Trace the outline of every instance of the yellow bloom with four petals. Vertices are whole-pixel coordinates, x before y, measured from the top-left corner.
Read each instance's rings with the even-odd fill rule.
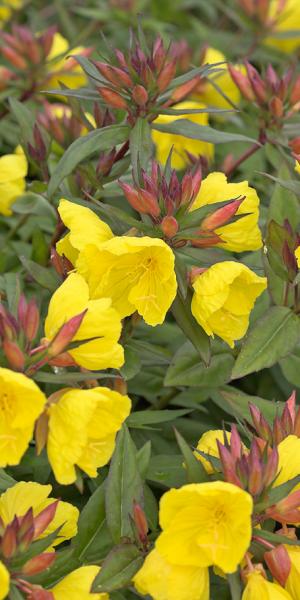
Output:
[[[255,189],[249,186],[247,181],[243,181],[238,183],[228,183],[225,174],[220,172],[212,172],[202,182],[199,192],[191,208],[192,211],[207,205],[212,205],[213,210],[213,204],[223,201],[236,199],[240,197],[245,197],[237,211],[237,215],[246,215],[233,223],[224,226],[216,229],[216,233],[222,238],[223,242],[217,245],[226,250],[236,252],[241,252],[253,250],[257,250],[262,247],[262,242],[261,233],[258,226],[259,210],[259,199]]]
[[[169,563],[177,565],[191,565],[200,567],[217,566],[226,573],[233,573],[241,561],[250,544],[252,530],[251,517],[253,506],[252,497],[245,491],[232,484],[220,481],[198,484],[188,484],[179,489],[172,489],[164,494],[160,502],[160,523],[162,532],[156,541],[156,547],[161,556]]]
[[[0,215],[9,216],[12,214],[11,206],[18,196],[24,192],[26,185],[25,178],[27,174],[28,166],[26,157],[21,146],[16,147],[15,154],[8,154],[0,157]]]
[[[149,325],[155,326],[163,322],[167,311],[170,307],[176,295],[177,285],[174,269],[174,254],[167,244],[161,239],[146,237],[133,237],[124,236],[113,238],[100,246],[90,245],[86,246],[80,253],[77,263],[78,270],[88,282],[91,298],[111,297],[114,306],[122,318],[137,311]]]
[[[103,387],[96,387],[89,390],[80,390],[76,389],[70,390],[63,394],[56,403],[51,404],[48,410],[49,418],[49,428],[47,446],[48,458],[58,483],[67,484],[73,483],[76,479],[76,465],[91,477],[96,477],[98,468],[107,464],[114,451],[116,434],[129,414],[131,407],[131,401],[127,396]]]
[[[257,275],[242,263],[224,261],[213,265],[196,277],[193,283],[194,292],[191,307],[192,313],[197,321],[209,336],[219,335],[230,347],[234,347],[234,341],[243,337],[248,329],[250,313],[257,298],[267,288],[267,279]]]
[[[20,517],[24,516],[31,507],[35,517],[56,500],[48,496],[52,489],[52,485],[44,485],[34,482],[27,482],[21,481],[6,490],[0,497],[0,516],[3,521],[5,526],[12,522],[15,516]],[[78,509],[69,503],[59,500],[56,510],[54,518],[45,530],[40,537],[44,538],[56,530],[60,525],[62,527],[52,545],[55,546],[75,536],[77,532],[77,523],[79,515]]]
[[[35,422],[43,411],[46,403],[46,398],[42,392],[34,382],[23,374],[4,368],[0,368],[0,466],[5,467],[8,465],[18,465],[28,446],[32,438]]]
[[[70,573],[60,581],[50,590],[53,594],[54,600],[109,600],[109,595],[105,593],[91,593],[90,590],[93,582],[100,570],[99,566],[90,565],[88,566],[83,566],[75,570]]]
[[[79,327],[71,342],[77,342],[78,346],[67,351],[78,365],[88,369],[95,370],[106,368],[119,368],[124,362],[124,352],[122,347],[118,342],[121,332],[121,322],[120,317],[116,310],[111,306],[112,302],[110,298],[106,297],[91,300],[88,285],[81,275],[72,272],[63,283],[55,292],[51,298],[45,323],[45,340],[50,343],[55,337],[61,327],[73,317],[87,310]]]
[[[173,149],[171,162],[172,168],[179,170],[189,166],[190,162],[188,156],[188,152],[197,156],[202,155],[212,160],[214,153],[214,148],[213,144],[199,140],[188,138],[184,136],[163,132],[153,129],[152,132],[152,139],[156,147],[156,156],[158,161],[164,166],[172,147]],[[208,113],[190,113],[178,115],[159,115],[153,123],[156,125],[168,125],[179,119],[186,119],[198,125],[208,125]],[[172,107],[173,109],[182,110],[194,110],[205,109],[205,105],[199,102],[191,101],[184,101]]]
[[[176,565],[169,563],[154,548],[147,556],[141,568],[136,574],[133,579],[135,587],[139,593],[144,595],[149,594],[155,600],[209,600],[209,576],[208,569],[190,565]]]

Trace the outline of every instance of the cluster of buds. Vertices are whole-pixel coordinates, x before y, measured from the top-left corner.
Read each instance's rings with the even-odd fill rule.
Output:
[[[281,416],[277,415],[274,420],[272,427],[267,421],[260,410],[254,405],[250,404],[250,410],[252,421],[251,428],[260,439],[264,440],[271,446],[279,444],[283,439],[289,435],[294,435],[300,438],[300,407],[296,407],[296,396],[294,391],[286,402]]]
[[[191,75],[190,79],[173,89],[170,85],[175,76],[177,68],[177,52],[172,53],[172,47],[166,50],[162,40],[159,36],[154,42],[151,48],[144,48],[136,40],[129,51],[127,57],[120,49],[115,49],[108,58],[107,62],[92,61],[99,73],[99,78],[95,77],[93,83],[96,87],[100,96],[107,106],[127,111],[129,123],[133,124],[138,116],[147,116],[151,119],[155,119],[159,105],[165,107],[179,101],[189,94],[199,80]]]
[[[273,67],[269,64],[266,70],[264,77],[258,72],[256,68],[247,61],[245,61],[245,65],[246,73],[243,73],[232,65],[228,65],[229,71],[233,80],[246,100],[256,104],[259,109],[261,118],[265,127],[270,127],[277,128],[282,125],[283,121],[293,116],[300,109],[300,76],[294,76],[294,70],[290,69],[281,77],[276,73]]]
[[[278,468],[278,452],[276,447],[270,450],[265,443],[261,443],[257,437],[252,440],[250,450],[246,449],[242,442],[239,434],[235,425],[233,425],[231,431],[231,437],[229,442],[226,438],[224,444],[217,441],[222,470],[226,481],[234,484],[248,491],[253,497],[257,501],[267,494],[276,477]]]
[[[0,558],[10,574],[11,580],[17,588],[27,595],[25,596],[31,600],[47,600],[53,599],[52,593],[45,590],[40,586],[31,583],[30,578],[44,572],[47,569],[53,564],[56,558],[56,554],[52,551],[34,552],[34,542],[41,537],[45,536],[45,531],[54,518],[57,509],[58,501],[54,501],[38,514],[34,516],[32,507],[22,516],[15,516],[13,520],[6,526],[0,518]],[[49,545],[51,545],[51,534],[45,540],[49,539]],[[31,558],[26,559],[29,551]]]
[[[293,283],[298,272],[298,268],[295,255],[295,251],[300,244],[300,237],[298,233],[294,232],[288,220],[286,218],[282,226],[273,220],[269,222],[266,240],[267,256],[270,264],[275,273],[282,279],[289,283]]]
[[[165,240],[174,247],[185,246],[189,241],[193,246],[203,248],[210,247],[222,242],[221,237],[214,231],[224,225],[231,223],[236,218],[236,213],[244,198],[242,197],[212,205],[208,205],[191,212],[190,210],[200,189],[202,178],[201,168],[198,163],[192,171],[187,171],[180,182],[176,171],[172,169],[169,178],[166,173],[167,169],[162,172],[158,162],[153,161],[150,176],[142,168],[139,176],[140,182],[133,185],[120,181],[119,183],[129,204],[138,212],[150,218],[159,236],[163,235]]]

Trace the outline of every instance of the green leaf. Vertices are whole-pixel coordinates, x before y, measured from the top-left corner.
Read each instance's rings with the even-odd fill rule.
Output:
[[[15,213],[22,214],[34,214],[40,216],[47,216],[56,222],[57,218],[56,211],[46,199],[41,195],[36,193],[30,192],[26,192],[18,197],[18,199],[13,203],[12,208]]]
[[[187,291],[186,298],[183,298],[180,291],[178,290],[177,295],[171,307],[172,313],[179,327],[192,343],[198,354],[202,359],[205,365],[208,365],[210,361],[210,342],[209,338],[200,325],[195,320],[191,312],[191,299],[192,295],[190,290]]]
[[[165,385],[170,386],[179,386],[177,385],[208,387],[217,388],[230,380],[230,375],[234,360],[231,354],[224,352],[213,356],[208,367],[205,366],[200,359],[199,355],[190,342],[186,342],[176,353],[173,358],[165,377]]]
[[[172,134],[184,136],[185,138],[189,138],[209,142],[215,144],[237,142],[250,142],[260,144],[255,140],[243,135],[216,130],[208,126],[201,126],[187,119],[180,119],[168,124],[161,125],[153,123],[152,128],[159,131]]]
[[[52,292],[54,292],[61,282],[58,278],[54,273],[54,272],[23,256],[21,256],[20,260],[25,269],[38,284]]]
[[[288,481],[276,487],[272,488],[268,495],[268,506],[275,504],[284,498],[288,496],[291,491],[300,483],[300,475],[297,475]]]
[[[183,466],[183,462],[182,455],[177,455],[159,454],[151,457],[146,477],[148,480],[157,484],[161,487],[167,488],[174,487],[180,487],[186,483],[186,472]]]
[[[16,480],[6,473],[4,469],[0,469],[0,493],[2,493],[5,491],[10,487],[12,487],[17,483]]]
[[[33,111],[32,111],[23,103],[14,98],[10,98],[9,102],[11,110],[19,124],[24,142],[32,142],[33,136],[33,130],[35,122],[35,116]]]
[[[71,372],[64,372],[54,373],[39,371],[32,376],[36,381],[44,383],[57,384],[73,384],[90,380],[101,379],[109,379],[118,377],[119,376],[112,373],[101,372],[95,371],[85,373],[77,372],[69,373]]]
[[[284,406],[284,402],[275,402],[261,398],[257,396],[252,396],[230,386],[226,386],[218,390],[212,390],[211,395],[213,402],[223,410],[234,417],[240,419],[249,419],[250,415],[249,408],[249,403],[253,404],[261,410],[267,421],[271,423],[277,414],[281,416]]]
[[[63,526],[63,523],[54,531],[45,537],[36,541],[32,543],[27,551],[23,552],[20,556],[16,556],[16,557],[12,559],[11,564],[13,570],[19,569],[23,565],[29,560],[34,557],[42,553],[50,547],[51,547],[54,541],[59,537],[59,533]]]
[[[300,546],[300,542],[299,540],[295,540],[291,538],[265,530],[266,529],[254,529],[254,534],[275,545],[284,544],[290,545],[292,546],[297,545],[295,546]]]
[[[228,575],[228,581],[230,589],[231,596],[231,600],[240,600],[242,596],[242,589],[240,575],[238,571],[235,571],[237,572]]]
[[[80,515],[78,523],[78,532],[76,536],[72,541],[73,555],[82,561],[85,561],[89,548],[97,536],[101,543],[101,531],[103,530],[105,523],[105,491],[103,483],[94,492],[85,505]]]
[[[142,118],[138,118],[130,134],[129,142],[133,172],[136,181],[139,181],[139,176],[141,167],[145,170],[148,168],[153,152],[153,144],[151,136],[151,129],[147,120]]]
[[[115,146],[124,142],[129,138],[130,128],[126,125],[112,125],[101,129],[97,129],[75,140],[66,151],[59,162],[54,171],[49,182],[48,191],[48,196],[51,197],[65,177],[69,175],[79,163],[86,159],[94,153],[104,150],[111,149]]]
[[[149,439],[137,452],[136,456],[137,458],[137,462],[139,471],[142,478],[145,478],[147,470],[148,469],[151,456],[151,442]]]
[[[133,413],[127,418],[126,423],[128,427],[135,428],[143,428],[148,425],[162,423],[172,421],[191,412],[191,409],[181,409],[177,410],[161,410],[153,411],[149,410],[139,411]]]
[[[300,329],[299,318],[294,314],[292,310],[286,307],[277,306],[270,308],[264,316],[256,321],[254,327],[251,329],[246,337],[233,369],[232,374],[232,379],[239,378],[251,373],[273,365],[280,359],[288,355],[293,349],[299,339]]]
[[[108,555],[102,564],[101,570],[96,577],[92,585],[92,592],[96,592],[100,593],[113,591],[129,585],[132,579],[143,563],[144,559],[140,552],[134,544],[122,544],[115,547]]]
[[[118,544],[122,537],[132,537],[131,517],[134,500],[142,504],[142,480],[138,468],[136,453],[136,449],[125,424],[118,434],[116,446],[110,467],[106,485],[106,512],[107,524],[113,539]]]
[[[136,351],[132,350],[134,349],[127,344],[124,348],[125,363],[120,369],[121,374],[125,380],[129,380],[135,376],[139,372],[141,368],[141,361],[139,356]]]
[[[188,483],[199,483],[203,482],[208,481],[207,474],[201,462],[196,458],[191,449],[179,432],[175,428],[175,433],[178,444],[183,456],[186,470]]]

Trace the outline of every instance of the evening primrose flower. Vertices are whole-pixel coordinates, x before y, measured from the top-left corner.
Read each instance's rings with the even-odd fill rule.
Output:
[[[131,406],[130,400],[127,396],[103,387],[96,387],[89,390],[81,390],[73,389],[63,394],[56,403],[51,404],[48,410],[49,418],[49,429],[47,447],[48,458],[58,482],[64,484],[73,483],[76,479],[76,465],[91,477],[96,477],[98,468],[108,463],[114,451],[116,434],[129,414]]]
[[[4,600],[7,596],[9,591],[10,585],[10,575],[7,569],[4,564],[0,561],[0,600]],[[0,14],[1,16],[1,11]]]
[[[230,483],[219,481],[199,484],[188,484],[179,489],[172,489],[163,495],[160,504],[160,523],[162,531],[156,542],[156,548],[163,558],[172,564],[191,565],[202,567],[213,565],[218,567],[226,573],[233,573],[241,561],[250,544],[251,536],[251,518],[253,503],[250,494]]]
[[[52,489],[52,485],[44,485],[34,482],[27,482],[21,481],[6,490],[0,497],[0,516],[5,526],[12,522],[15,516],[20,517],[24,516],[31,507],[35,518],[47,507],[55,502],[55,498],[48,497]],[[69,503],[59,500],[54,517],[47,527],[38,538],[43,538],[55,531],[58,527],[62,526],[57,537],[51,544],[55,546],[75,536],[77,532],[77,523],[79,515],[78,509]]]
[[[33,436],[34,426],[36,421],[42,412],[46,403],[46,398],[42,392],[34,382],[23,374],[15,372],[5,368],[0,368],[0,467],[5,467],[8,465],[18,465],[27,448]]]
[[[149,594],[155,600],[209,600],[209,576],[208,569],[195,566],[168,563],[159,553],[155,548],[147,556],[144,563],[133,579],[135,587],[140,594],[144,595]]]
[[[292,596],[284,589],[280,586],[267,580],[260,572],[254,570],[248,574],[247,579],[247,583],[244,591],[242,596],[242,600],[293,600]]]
[[[85,55],[91,51],[82,47],[70,48],[68,40],[62,36],[58,31],[54,35],[51,49],[47,57],[47,65],[48,75],[43,89],[60,88],[60,82],[69,88],[74,89],[84,86],[87,82],[87,78],[81,67],[74,58],[68,58],[69,54],[76,55]]]
[[[273,487],[276,487],[292,479],[300,474],[300,439],[295,435],[287,435],[278,445],[278,455],[279,459],[278,468],[278,474],[274,482]],[[294,489],[300,488],[297,485]]]
[[[272,28],[272,33],[283,34],[283,37],[276,37],[271,34],[266,38],[265,43],[270,46],[272,46],[288,54],[294,52],[300,45],[300,36],[299,32],[300,28],[300,4],[298,0],[286,0],[284,3],[279,0],[271,0],[269,15],[269,19],[275,22]],[[297,34],[293,36],[288,35],[293,31]],[[285,33],[287,34],[286,38],[283,38]]]
[[[124,352],[122,347],[118,342],[121,332],[121,320],[119,314],[111,305],[111,299],[107,297],[91,300],[88,285],[81,275],[72,272],[53,295],[50,301],[47,316],[45,322],[45,334],[44,343],[49,345],[49,351],[54,354],[57,345],[57,355],[60,355],[60,348],[68,353],[77,364],[87,369],[94,370],[105,368],[118,368],[124,363]],[[80,325],[72,339],[67,340],[65,348],[63,337],[59,332],[74,317],[85,312]],[[70,341],[78,343],[77,347],[69,350],[67,345]]]
[[[17,197],[24,192],[26,185],[25,178],[27,174],[28,166],[26,157],[21,146],[16,147],[15,154],[8,154],[0,157],[0,213],[6,216],[10,216],[12,213],[11,206]]]
[[[219,453],[218,449],[217,440],[224,444],[224,430],[209,430],[204,433],[201,437],[197,445],[196,450],[202,451],[204,453],[216,458],[219,458]],[[214,466],[205,458],[195,451],[194,454],[196,458],[200,461],[208,474],[212,474],[217,471]],[[226,436],[228,441],[230,442],[231,436],[231,432],[226,432]]]
[[[158,161],[163,165],[165,165],[172,147],[173,147],[171,162],[172,168],[180,170],[189,165],[188,153],[198,156],[202,155],[210,159],[214,156],[214,145],[200,140],[196,140],[179,135],[159,131],[152,129],[152,138],[156,148],[156,156]],[[188,114],[177,115],[159,115],[153,123],[157,125],[165,125],[170,124],[179,119],[187,119],[198,125],[208,125],[208,113],[200,113]],[[192,101],[184,101],[172,107],[179,110],[205,109],[204,104]]]
[[[149,325],[155,326],[163,322],[167,311],[171,305],[176,295],[177,285],[174,269],[174,254],[163,240],[155,238],[122,236],[113,238],[100,246],[88,245],[81,251],[77,263],[77,269],[88,282],[91,298],[111,297],[113,305],[122,318],[137,311]]]
[[[191,307],[192,313],[197,321],[209,336],[219,335],[230,347],[234,347],[234,341],[243,337],[248,329],[250,313],[257,298],[267,288],[267,279],[257,275],[247,267],[241,263],[225,261],[213,265],[195,278],[192,285],[194,290]]]
[[[237,215],[246,215],[233,223],[224,226],[216,229],[215,233],[221,237],[222,243],[217,245],[229,251],[238,252],[257,250],[262,247],[262,240],[261,233],[258,226],[259,210],[259,199],[254,188],[250,187],[247,181],[243,181],[238,183],[228,183],[225,174],[220,172],[212,172],[202,182],[197,196],[191,208],[192,211],[206,205],[212,205],[218,202],[245,197],[237,211]]]
[[[286,591],[290,594],[293,600],[300,600],[300,547],[287,545],[285,547],[289,557],[291,564],[290,572],[285,583],[285,587]]]
[[[233,81],[229,72],[226,64],[223,64],[218,67],[220,71],[212,74],[203,83],[201,82],[199,87],[194,94],[196,98],[208,106],[212,106],[222,109],[229,109],[233,107],[221,94],[210,81],[211,79],[233,103],[233,104],[238,105],[240,101],[240,91]],[[204,55],[203,64],[226,63],[226,58],[223,53],[216,49],[211,47],[208,47]],[[234,65],[235,69],[237,69],[243,73],[247,72],[244,65]]]
[[[61,255],[63,255],[75,266],[80,251],[88,244],[92,244],[99,245],[113,237],[113,233],[108,225],[103,221],[90,209],[61,198],[59,205],[58,211],[63,222],[69,231],[56,245],[57,252]]]
[[[88,565],[90,566],[83,566],[75,570],[70,573],[60,581],[50,590],[53,594],[54,600],[109,600],[109,595],[106,593],[92,593],[90,592],[93,581],[100,571],[100,566]]]

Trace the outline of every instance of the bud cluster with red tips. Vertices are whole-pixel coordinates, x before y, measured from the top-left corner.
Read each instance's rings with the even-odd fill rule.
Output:
[[[166,51],[162,40],[159,36],[150,48],[141,45],[138,41],[134,41],[127,55],[118,49],[112,51],[106,62],[102,61],[92,61],[99,73],[99,78],[92,81],[96,86],[100,96],[108,107],[125,110],[128,114],[128,121],[133,124],[138,116],[150,116],[151,119],[155,118],[159,106],[167,106],[185,97],[195,85],[195,80],[190,80],[181,85],[176,86],[176,92],[168,89],[175,76],[177,67],[177,52],[172,53],[172,46]]]
[[[271,266],[274,271],[279,277],[287,282],[293,283],[298,272],[298,268],[295,255],[295,251],[300,244],[300,238],[299,233],[295,232],[287,219],[285,219],[283,226],[272,220],[269,222],[266,240],[267,254],[268,259]]]
[[[58,501],[54,501],[37,515],[33,516],[33,509],[31,508],[22,516],[15,516],[7,526],[0,517],[0,557],[2,562],[6,567],[10,573],[11,579],[19,589],[28,594],[27,598],[51,598],[54,596],[39,596],[34,593],[38,591],[45,591],[39,586],[35,586],[26,579],[43,572],[53,564],[56,558],[55,552],[43,551],[42,553],[34,551],[34,544],[38,538],[45,535],[45,531],[54,518],[57,509]],[[27,559],[28,551],[31,557]]]
[[[192,246],[203,248],[212,246],[222,242],[221,237],[214,230],[229,223],[234,219],[244,197],[222,202],[213,206],[206,206],[191,212],[189,212],[201,187],[202,173],[199,163],[195,165],[194,169],[185,173],[181,181],[178,177],[177,172],[173,169],[168,177],[166,167],[163,173],[158,162],[152,161],[151,175],[148,175],[142,168],[140,174],[140,184],[134,182],[134,186],[119,180],[120,185],[129,204],[138,212],[149,217],[154,225],[153,231],[159,236],[163,235],[164,239],[174,247],[179,247],[191,242]]]
[[[277,415],[274,420],[272,427],[267,421],[260,410],[255,406],[251,404],[249,406],[255,433],[260,439],[264,440],[271,445],[278,445],[283,439],[289,435],[294,435],[300,438],[300,406],[296,408],[296,395],[294,391],[286,402],[281,416]]]
[[[281,127],[284,120],[288,119],[298,112],[300,107],[300,76],[295,76],[294,69],[288,69],[281,78],[270,64],[268,65],[264,76],[262,76],[254,66],[245,60],[246,75],[232,65],[227,65],[232,79],[239,89],[242,95],[246,100],[256,104],[260,111],[260,115],[263,120],[265,127],[276,128]]]
[[[41,34],[35,34],[26,26],[13,24],[11,34],[1,30],[0,35],[2,42],[0,49],[1,53],[13,70],[22,71],[27,70],[33,80],[38,75],[39,69],[45,62],[51,50],[56,27],[51,27]]]

